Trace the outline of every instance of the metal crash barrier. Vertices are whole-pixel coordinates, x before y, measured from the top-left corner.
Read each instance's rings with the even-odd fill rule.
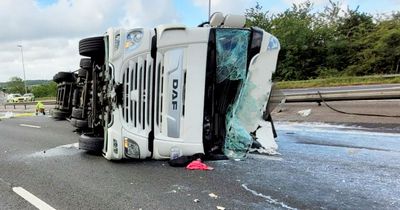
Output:
[[[9,103],[5,103],[4,105],[4,109],[7,109],[7,105],[9,108],[10,106],[14,108],[12,109],[16,109],[16,106],[24,106],[25,111],[27,109],[27,105],[32,105],[34,106],[38,103],[34,101],[32,102],[25,102]],[[54,100],[46,100],[41,102],[45,105],[56,105],[56,101]]]

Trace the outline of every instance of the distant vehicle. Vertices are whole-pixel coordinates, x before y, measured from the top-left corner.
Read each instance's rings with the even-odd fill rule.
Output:
[[[21,96],[21,94],[9,94],[7,97],[7,102],[14,103],[23,102],[25,101],[25,97]]]
[[[23,98],[24,96],[25,101],[35,101],[35,97],[33,93],[27,93],[22,96]]]

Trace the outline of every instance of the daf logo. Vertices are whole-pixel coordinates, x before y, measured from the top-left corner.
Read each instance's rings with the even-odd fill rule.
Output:
[[[173,79],[172,84],[172,108],[173,110],[177,110],[178,106],[178,100],[177,102],[178,95],[178,91],[177,91],[179,84],[179,80],[177,79]]]

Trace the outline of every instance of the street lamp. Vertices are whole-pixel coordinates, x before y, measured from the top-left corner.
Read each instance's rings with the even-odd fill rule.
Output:
[[[208,19],[210,22],[211,10],[211,0],[209,0],[208,4],[209,2],[208,7]]]
[[[24,61],[23,50],[23,46],[21,45],[17,45],[17,48],[18,46],[21,50],[22,63],[23,71],[24,81],[25,95],[27,92],[26,79],[25,72]]]

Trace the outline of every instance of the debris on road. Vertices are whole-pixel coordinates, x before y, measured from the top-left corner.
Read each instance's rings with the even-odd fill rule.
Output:
[[[4,116],[0,116],[0,119],[6,119],[18,117],[24,117],[33,116],[36,114],[34,113],[17,113],[11,112],[7,112],[3,114],[5,115]]]
[[[196,203],[201,202],[199,201],[201,200],[197,199],[192,200]]]
[[[311,109],[308,109],[304,110],[298,111],[298,114],[303,117],[306,117],[310,115],[312,110]]]
[[[195,160],[199,159],[204,160],[205,158],[204,154],[200,153],[198,153],[191,156],[181,156],[177,158],[173,159],[170,159],[168,162],[169,165],[173,167],[184,167],[188,166],[188,164]]]
[[[212,198],[217,199],[218,197],[216,194],[212,193],[211,193],[208,195]]]
[[[3,115],[5,116],[0,117],[2,119],[6,119],[10,118],[15,117],[15,114],[12,112],[7,112]]]
[[[220,210],[225,210],[225,207],[219,206],[217,206],[217,209]]]
[[[215,168],[208,166],[202,162],[200,158],[198,159],[193,161],[187,165],[186,169],[193,170],[212,170]]]

